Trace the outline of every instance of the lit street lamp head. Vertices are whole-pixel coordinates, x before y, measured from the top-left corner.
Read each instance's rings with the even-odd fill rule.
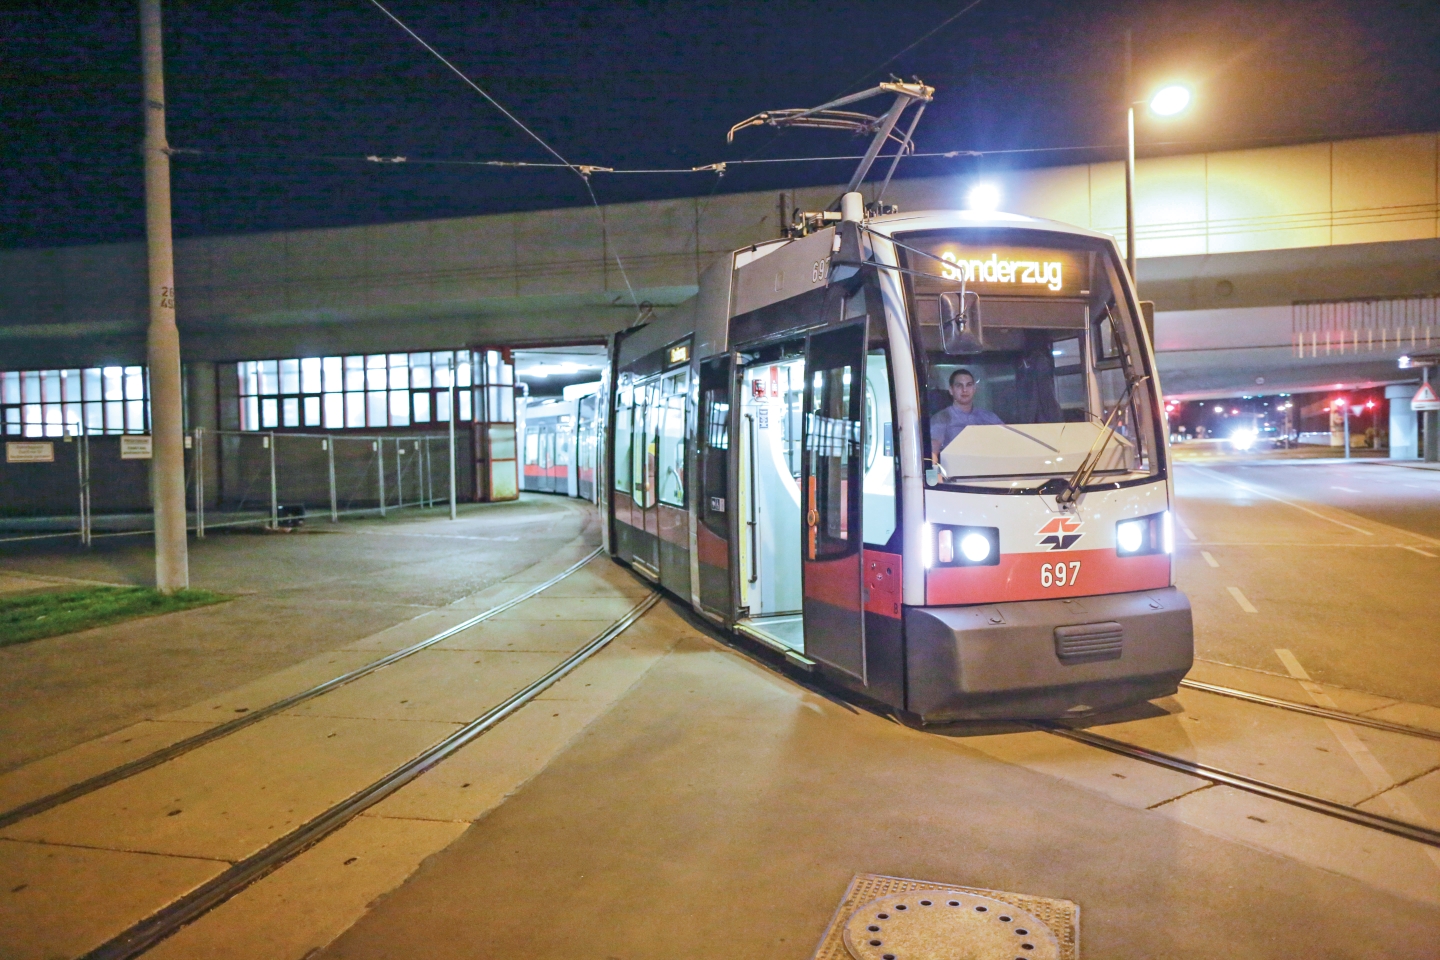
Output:
[[[1186,87],[1178,85],[1170,85],[1159,90],[1152,98],[1149,104],[1152,111],[1160,116],[1172,116],[1184,110],[1189,104],[1191,97],[1190,91]]]

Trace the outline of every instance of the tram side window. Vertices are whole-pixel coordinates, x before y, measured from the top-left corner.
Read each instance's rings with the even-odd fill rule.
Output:
[[[632,486],[635,505],[643,508],[653,506],[655,501],[655,463],[659,415],[658,404],[658,382],[652,381],[636,385],[635,392],[631,450]]]
[[[631,454],[634,393],[633,388],[627,381],[619,386],[617,393],[614,434],[615,439],[613,481],[614,489],[619,492],[629,494],[632,488]]]
[[[890,541],[897,526],[896,467],[895,435],[889,373],[888,353],[883,341],[879,343],[872,337],[866,361],[864,408],[863,495],[862,525],[864,543],[881,547]]]
[[[660,421],[657,425],[657,477],[660,502],[675,506],[685,506],[685,455],[686,399],[689,377],[689,370],[681,370],[667,376],[662,383],[657,411]]]

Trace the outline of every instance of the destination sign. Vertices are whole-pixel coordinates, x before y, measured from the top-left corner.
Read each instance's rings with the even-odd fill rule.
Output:
[[[1076,297],[1089,295],[1089,251],[1026,247],[965,245],[952,241],[927,239],[907,243],[931,256],[907,255],[907,267],[924,276],[914,278],[917,293],[933,293],[956,289],[955,283],[963,281],[967,288],[983,296],[1009,296]]]

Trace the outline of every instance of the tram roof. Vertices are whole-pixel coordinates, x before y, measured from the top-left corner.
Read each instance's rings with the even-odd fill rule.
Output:
[[[1075,235],[1113,243],[1113,239],[1107,234],[1059,221],[1033,217],[1013,213],[942,209],[938,210],[924,210],[883,215],[869,220],[869,227],[887,235],[910,230],[920,230],[954,228],[1026,228]]]

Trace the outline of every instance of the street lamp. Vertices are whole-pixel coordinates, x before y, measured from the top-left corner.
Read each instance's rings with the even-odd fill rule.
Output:
[[[1135,279],[1136,265],[1135,217],[1134,210],[1135,178],[1135,107],[1147,103],[1152,111],[1159,116],[1173,116],[1183,111],[1192,100],[1189,89],[1176,83],[1160,88],[1148,101],[1131,101],[1127,109],[1126,200],[1126,263],[1133,283]],[[1127,99],[1133,97],[1132,68],[1132,33],[1127,29],[1125,37],[1125,90]]]

